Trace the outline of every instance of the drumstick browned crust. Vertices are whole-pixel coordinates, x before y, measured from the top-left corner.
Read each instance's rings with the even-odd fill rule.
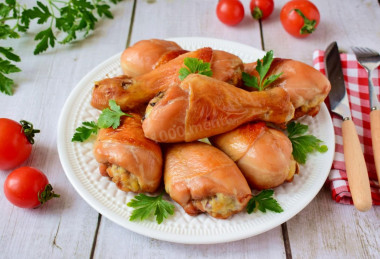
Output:
[[[254,92],[248,92],[224,82],[205,76],[197,74],[191,74],[184,79],[180,86],[173,86],[150,102],[148,106],[143,124],[143,128],[145,136],[158,142],[165,142],[167,143],[184,141],[189,142],[202,138],[208,137],[227,132],[247,122],[258,120],[281,124],[286,122],[293,118],[294,112],[294,108],[290,101],[288,93],[281,88],[274,88],[268,91]]]
[[[221,151],[210,145],[199,142],[190,143],[172,144],[167,146],[164,152],[164,158],[165,162],[164,175],[165,190],[170,196],[174,200],[181,205],[188,214],[193,215],[203,212],[207,213],[214,217],[224,219],[243,210],[251,197],[251,191],[246,180],[234,162],[226,155]]]
[[[324,101],[331,89],[331,85],[329,81],[321,72],[310,66],[299,61],[288,59],[274,58],[270,68],[266,76],[268,77],[272,75],[283,73],[279,78],[270,85],[270,87],[281,87],[289,93],[291,102],[295,108],[295,119],[303,116],[307,114],[308,115],[314,116],[319,112],[320,104]],[[257,64],[253,63],[244,64],[244,71],[249,74],[259,78],[258,72],[255,69]]]
[[[298,173],[298,165],[292,155],[292,144],[286,135],[281,131],[267,127],[262,121],[257,123],[250,123],[243,125],[236,129],[226,133],[210,138],[211,143],[228,155],[238,166],[246,178],[251,187],[257,189],[267,189],[276,187],[280,185],[285,181],[291,181],[295,173]]]
[[[188,51],[182,49],[178,44],[172,41],[163,40],[159,39],[150,39],[148,40],[142,40],[137,42],[133,45],[125,49],[122,54],[120,59],[120,63],[123,71],[126,76],[131,77],[136,77],[142,75],[151,71],[160,65],[165,63],[170,60]]]
[[[146,138],[143,133],[141,123],[141,116],[137,114],[132,114],[133,117],[122,117],[121,124],[117,129],[109,128],[99,130],[97,139],[94,145],[94,155],[96,159],[100,164],[99,168],[102,175],[111,177],[112,181],[116,183],[117,187],[124,191],[141,192],[155,192],[161,183],[163,159],[160,146],[156,143]]]
[[[146,105],[158,92],[163,91],[174,85],[178,85],[180,82],[178,71],[184,66],[184,59],[187,57],[197,58],[202,60],[205,62],[210,62],[212,57],[212,48],[203,48],[198,50],[181,55],[174,59],[145,74],[137,77],[131,78],[124,76],[122,81],[110,79],[105,79],[95,83],[92,95],[91,104],[93,107],[101,110],[108,107],[109,100],[114,100],[120,107],[123,111],[134,110],[138,109],[141,105]]]

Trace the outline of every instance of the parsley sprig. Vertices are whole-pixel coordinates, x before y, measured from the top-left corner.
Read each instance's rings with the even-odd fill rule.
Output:
[[[271,50],[264,55],[262,62],[259,58],[257,61],[256,70],[259,74],[259,78],[252,76],[249,74],[245,72],[242,73],[242,78],[245,85],[249,87],[253,87],[260,91],[264,90],[264,89],[280,77],[283,73],[281,72],[280,74],[270,75],[269,77],[265,78],[268,72],[273,61],[273,51]]]
[[[181,81],[185,79],[189,74],[196,73],[204,75],[211,77],[212,73],[210,63],[206,62],[202,62],[204,61],[196,58],[185,57],[187,58],[184,58],[184,65],[187,67],[182,67],[179,71],[179,77]]]
[[[287,126],[288,137],[292,143],[293,149],[293,156],[296,161],[301,164],[305,164],[308,154],[317,151],[322,153],[327,152],[328,149],[326,145],[321,145],[322,141],[314,136],[312,135],[304,135],[308,130],[308,126],[297,122],[290,122]]]
[[[102,17],[113,18],[108,2],[116,4],[123,0],[65,0],[52,0],[36,1],[36,5],[30,8],[25,5],[20,4],[17,0],[6,0],[0,4],[0,40],[20,38],[20,33],[27,32],[32,20],[36,20],[41,29],[33,39],[39,43],[35,46],[34,54],[38,54],[44,52],[50,47],[54,47],[56,43],[65,44],[72,42],[77,39],[79,32],[85,38],[95,27],[96,22]],[[21,60],[11,47],[0,46],[0,92],[9,95],[13,94],[14,81],[5,75],[22,71],[13,62],[20,62]]]
[[[274,190],[267,189],[269,190],[264,190],[259,193],[251,198],[247,205],[247,213],[250,214],[255,211],[259,210],[264,213],[268,210],[271,211],[278,213],[283,212],[283,210],[277,200],[273,198]]]
[[[82,122],[82,126],[77,128],[76,127],[76,131],[71,141],[74,142],[83,142],[89,138],[92,134],[96,135],[99,129],[98,125],[93,121],[89,121],[91,122],[85,121],[87,122]]]
[[[107,108],[103,109],[101,114],[100,115],[97,123],[99,128],[107,128],[111,127],[115,130],[120,124],[120,117],[124,116],[133,117],[132,115],[125,113],[121,111],[120,106],[118,106],[114,100],[110,100],[109,103],[109,107],[111,108]]]
[[[148,218],[153,214],[156,216],[156,220],[158,224],[162,223],[164,219],[169,217],[169,215],[173,215],[174,213],[175,206],[171,203],[162,199],[163,193],[159,194],[161,195],[155,197],[153,196],[148,196],[144,194],[140,194],[135,196],[127,205],[128,206],[134,208],[130,217],[130,221],[140,220],[140,221],[144,220]]]
[[[77,128],[71,141],[74,142],[82,142],[88,139],[92,134],[96,135],[99,129],[112,127],[114,129],[118,128],[120,124],[120,118],[123,116],[133,117],[132,115],[125,113],[121,111],[120,106],[118,106],[114,100],[109,100],[109,107],[111,108],[106,108],[102,110],[102,112],[99,117],[97,123],[93,121],[87,122],[82,122],[82,126]]]

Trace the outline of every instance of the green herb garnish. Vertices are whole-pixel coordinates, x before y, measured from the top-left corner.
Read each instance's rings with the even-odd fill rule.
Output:
[[[98,131],[99,127],[98,126],[94,121],[89,121],[91,122],[82,122],[82,126],[77,128],[76,127],[76,131],[71,141],[73,142],[77,141],[78,142],[82,142],[88,139],[92,134],[96,135]]]
[[[269,189],[268,190],[264,190],[259,193],[251,198],[247,205],[247,213],[250,214],[255,211],[259,210],[265,214],[266,210],[273,211],[278,213],[283,212],[283,210],[279,204],[276,199],[273,198],[274,191]]]
[[[34,50],[34,54],[38,54],[44,52],[50,47],[54,47],[56,43],[65,44],[69,43],[77,39],[77,37],[86,37],[89,33],[95,29],[95,25],[101,17],[113,18],[110,11],[110,7],[106,2],[111,2],[115,4],[122,0],[94,0],[90,1],[86,0],[54,0],[36,1],[34,5],[30,8],[16,0],[6,0],[0,2],[0,40],[5,40],[9,38],[20,38],[20,33],[27,32],[31,21],[35,19],[39,27],[39,31],[33,39],[38,42]],[[17,62],[21,61],[20,57],[14,53],[11,47],[0,46],[0,54],[6,58],[4,59],[0,57],[0,92],[9,95],[13,94],[14,81],[5,75],[12,73],[20,72],[22,70],[10,62],[12,61]]]
[[[264,90],[264,89],[280,77],[283,73],[272,75],[266,78],[265,77],[269,70],[272,62],[273,62],[273,52],[272,50],[267,52],[262,61],[259,58],[257,61],[256,71],[258,72],[259,76],[259,78],[252,76],[247,73],[243,72],[242,74],[242,78],[245,85],[249,87],[253,87],[260,91]]]
[[[326,145],[321,145],[322,141],[312,135],[304,135],[308,130],[308,126],[297,122],[290,122],[287,126],[288,137],[292,143],[293,149],[293,156],[296,161],[301,164],[305,164],[308,154],[317,151],[323,153],[327,151],[328,149]]]
[[[12,48],[8,48],[0,47],[0,53],[5,56],[6,60],[0,57],[0,92],[1,92],[8,95],[12,95],[13,93],[13,89],[14,81],[6,76],[5,75],[5,74],[9,74],[19,72],[22,70],[15,65],[10,62],[13,61],[18,62],[20,61],[20,57],[13,53],[13,49]],[[1,29],[1,24],[0,26],[0,31]],[[2,38],[0,35],[0,39]]]
[[[73,142],[77,141],[78,142],[82,142],[86,140],[93,134],[97,134],[99,128],[107,128],[111,127],[115,130],[120,124],[120,117],[125,116],[133,117],[132,115],[125,113],[121,111],[120,106],[118,106],[114,100],[109,100],[109,104],[110,108],[103,109],[96,124],[94,121],[87,122],[83,122],[81,127],[76,128],[76,131],[71,141]]]
[[[210,63],[206,62],[202,62],[204,61],[196,58],[185,57],[187,58],[184,58],[184,65],[187,67],[182,67],[179,71],[179,77],[181,81],[185,79],[189,74],[196,73],[204,75],[211,77],[212,73]]]
[[[134,117],[129,114],[125,113],[121,111],[120,106],[118,106],[114,100],[110,100],[109,103],[110,108],[108,108],[104,109],[100,115],[98,121],[97,125],[98,123],[99,128],[106,128],[111,127],[115,130],[120,124],[120,118],[121,116],[125,116]]]
[[[164,219],[169,217],[169,215],[173,215],[174,213],[175,206],[171,203],[162,199],[163,193],[158,196],[148,196],[144,194],[140,194],[135,196],[127,205],[128,206],[134,208],[130,217],[130,221],[140,220],[141,221],[146,219],[153,214],[156,216],[156,220],[158,224],[161,224]]]

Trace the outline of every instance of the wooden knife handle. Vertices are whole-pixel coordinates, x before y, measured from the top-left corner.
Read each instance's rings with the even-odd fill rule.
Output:
[[[370,112],[371,133],[373,150],[376,169],[378,181],[380,182],[380,110],[374,110]]]
[[[360,211],[366,211],[370,209],[372,205],[371,193],[369,180],[368,173],[363,153],[357,133],[355,126],[352,120],[345,120],[342,124],[343,145],[344,149],[344,154],[346,169],[347,176],[350,189],[354,205]]]

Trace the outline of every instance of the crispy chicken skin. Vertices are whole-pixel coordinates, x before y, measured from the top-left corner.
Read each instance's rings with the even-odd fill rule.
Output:
[[[241,76],[243,68],[243,64],[240,58],[232,54],[223,51],[213,50],[210,48],[203,48],[198,50],[180,55],[182,50],[168,52],[163,54],[155,64],[155,69],[136,77],[125,76],[119,77],[106,79],[96,83],[94,88],[91,102],[92,106],[98,109],[103,109],[108,107],[108,101],[112,99],[125,111],[130,110],[135,110],[141,106],[146,105],[158,92],[167,90],[171,86],[180,84],[179,73],[180,68],[185,67],[184,60],[187,57],[197,58],[207,62],[211,63],[211,68],[213,72],[213,78],[236,85],[241,81]]]
[[[251,187],[257,189],[265,189],[277,187],[285,181],[291,181],[295,173],[298,173],[298,165],[292,155],[292,144],[286,135],[282,132],[268,127],[262,122],[246,124],[232,131],[210,138],[212,144],[227,154],[238,166]]]
[[[94,88],[92,94],[91,105],[99,110],[103,110],[109,106],[109,100],[114,100],[121,106],[122,110],[125,105],[123,104],[128,97],[125,90],[127,86],[131,84],[133,80],[129,77],[125,75],[116,77],[103,79],[103,80],[95,82]]]
[[[320,72],[307,64],[297,61],[289,59],[274,58],[269,71],[268,71],[267,76],[275,74],[284,73],[275,82],[271,84],[271,87],[281,87],[289,93],[291,101],[296,109],[295,114],[295,119],[307,114],[313,116],[315,116],[319,111],[319,106],[327,96],[331,89],[331,85],[328,79]],[[256,70],[256,62],[252,63],[244,64],[244,71],[247,73],[258,77],[258,74]]]
[[[241,81],[242,73],[244,66],[242,60],[237,56],[227,52],[219,50],[214,50],[211,62],[211,69],[213,73],[212,77],[218,80],[226,82],[233,85],[237,85]]]
[[[123,71],[126,76],[130,77],[134,77],[142,75],[149,72],[155,68],[157,64],[161,64],[171,58],[172,59],[179,55],[187,51],[185,51],[175,42],[157,39],[151,39],[149,40],[142,40],[136,43],[132,46],[125,49],[121,56],[120,62]]]
[[[283,123],[289,121],[294,116],[294,108],[286,91],[281,88],[275,88],[267,91],[257,92],[248,92],[224,82],[205,76],[197,74],[191,74],[184,79],[180,86],[174,86],[170,88],[165,92],[152,99],[147,108],[143,124],[143,128],[145,136],[158,142],[190,142],[202,138],[208,137],[227,132],[247,122],[255,120],[261,120],[276,123]]]
[[[141,192],[155,192],[161,183],[163,159],[160,146],[156,143],[144,137],[141,125],[141,116],[133,113],[133,117],[122,117],[120,126],[116,129],[109,128],[105,129],[100,129],[93,149],[95,158],[100,164],[99,168],[102,175],[111,177],[112,181],[116,183],[117,187],[124,191]]]
[[[112,81],[113,78],[103,80],[95,84],[92,95],[91,104],[93,107],[101,110],[108,107],[109,100],[114,100],[120,106],[123,111],[133,110],[138,108],[143,105],[147,104],[158,92],[163,91],[174,85],[178,85],[180,81],[178,74],[179,69],[184,66],[183,62],[186,57],[191,57],[200,59],[206,62],[210,62],[212,55],[212,48],[203,48],[181,55],[174,59],[145,74],[134,78],[122,77],[124,81]]]
[[[198,213],[205,212],[216,218],[227,218],[234,214],[239,212],[244,208],[251,197],[251,191],[246,180],[234,162],[229,157],[219,150],[210,145],[198,142],[189,143],[171,144],[166,147],[164,153],[165,166],[164,171],[164,177],[165,189],[172,199],[181,205],[189,215],[197,215]]]

